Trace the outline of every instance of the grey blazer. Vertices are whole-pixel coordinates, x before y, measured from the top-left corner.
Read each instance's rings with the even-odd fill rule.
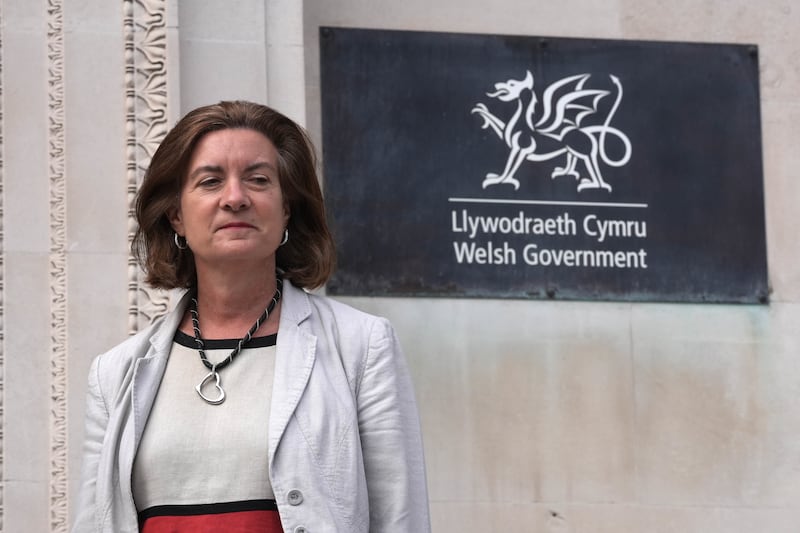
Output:
[[[269,464],[271,481],[285,532],[344,532],[348,533],[387,532],[427,533],[430,529],[423,449],[413,389],[406,363],[390,323],[319,295],[312,295],[285,282],[276,350],[275,374],[269,424]],[[187,301],[186,295],[174,311],[93,361],[88,383],[81,486],[73,532],[138,533],[137,515],[131,485],[133,460],[166,365],[175,331],[179,326]]]

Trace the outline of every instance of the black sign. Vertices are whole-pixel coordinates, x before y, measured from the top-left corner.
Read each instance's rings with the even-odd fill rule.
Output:
[[[324,175],[326,198],[338,247],[338,270],[327,289],[333,295],[394,295],[767,303],[768,295],[763,195],[757,47],[742,45],[599,40],[320,28]]]

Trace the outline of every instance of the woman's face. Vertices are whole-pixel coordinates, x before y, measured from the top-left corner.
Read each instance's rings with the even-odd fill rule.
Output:
[[[215,268],[230,262],[250,261],[259,268],[274,267],[274,256],[289,218],[289,212],[284,203],[278,172],[278,153],[272,142],[259,132],[248,129],[225,129],[208,133],[201,138],[191,155],[180,197],[179,207],[169,218],[176,233],[185,238],[194,255],[198,270],[204,267]]]

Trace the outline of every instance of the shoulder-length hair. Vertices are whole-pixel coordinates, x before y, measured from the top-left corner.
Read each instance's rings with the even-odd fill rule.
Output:
[[[294,285],[309,289],[320,287],[329,279],[335,265],[335,246],[327,224],[323,199],[316,172],[316,159],[313,147],[306,132],[288,117],[266,106],[244,101],[224,101],[217,104],[197,108],[184,116],[166,136],[154,154],[136,198],[135,210],[138,226],[131,245],[132,251],[146,275],[145,281],[153,287],[165,289],[190,288],[197,282],[193,254],[189,248],[179,249],[174,241],[174,231],[168,218],[179,206],[179,200],[193,150],[202,137],[212,131],[240,128],[259,131],[273,143],[278,153],[278,174],[284,201],[290,215],[287,227],[289,234],[288,242],[276,250],[276,265]]]

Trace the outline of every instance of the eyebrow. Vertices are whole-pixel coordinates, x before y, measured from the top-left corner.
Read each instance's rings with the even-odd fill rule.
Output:
[[[209,173],[222,173],[223,169],[221,166],[215,165],[204,165],[197,168],[190,173],[189,178],[195,178],[198,174]],[[272,164],[266,161],[259,161],[245,167],[245,172],[250,172],[262,168],[266,168],[272,170],[277,170]]]

